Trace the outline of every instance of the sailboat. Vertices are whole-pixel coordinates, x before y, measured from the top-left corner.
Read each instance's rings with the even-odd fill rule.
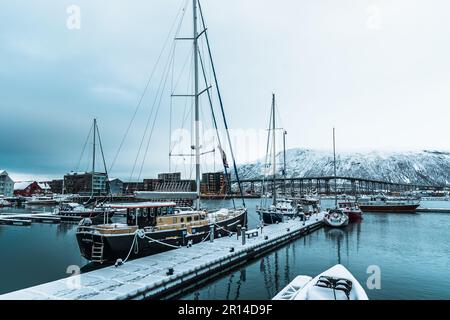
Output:
[[[334,169],[334,180],[335,204],[335,208],[328,211],[324,218],[324,222],[327,226],[332,227],[343,227],[349,225],[349,218],[342,209],[338,207],[337,190],[337,183],[336,162],[335,139],[335,128],[333,128],[333,153],[334,159],[333,163]]]
[[[97,119],[94,119],[86,143],[89,139],[92,132],[93,141],[92,142],[93,148],[92,152],[91,191],[91,196],[89,200],[86,204],[81,204],[68,201],[71,197],[67,196],[62,196],[58,207],[54,209],[53,214],[57,216],[86,218],[87,219],[94,219],[98,222],[102,217],[104,222],[111,218],[115,215],[116,211],[108,207],[103,203],[97,204],[94,199],[95,193],[95,185],[98,184],[95,177],[99,174],[95,170],[96,166],[97,141],[98,139],[106,176],[108,177],[105,159],[98,126]],[[106,185],[109,194],[109,187],[107,183]],[[63,193],[64,191],[64,185],[63,187]]]
[[[262,204],[267,201],[264,197],[260,206],[257,206],[256,210],[260,216],[261,220],[266,224],[272,224],[282,222],[286,219],[292,218],[300,214],[303,215],[303,212],[299,211],[299,207],[293,199],[283,198],[277,198],[276,183],[276,123],[275,100],[275,94],[272,94],[271,117],[271,129],[269,129],[269,136],[271,130],[272,138],[272,187],[273,185],[272,193],[272,204],[268,206]],[[284,189],[286,194],[286,167],[285,152],[284,154],[284,167],[283,171],[284,181]],[[284,130],[284,138],[286,133]],[[263,192],[264,194],[264,187]]]
[[[208,35],[200,3],[198,0],[192,0],[193,22],[193,35],[191,39],[182,39],[193,41],[194,90],[195,134],[195,145],[192,147],[195,151],[196,193],[195,208],[178,208],[176,203],[168,201],[154,202],[139,202],[108,205],[113,209],[126,210],[126,223],[116,223],[91,226],[88,221],[79,225],[76,234],[82,256],[95,263],[122,263],[130,259],[154,254],[178,248],[182,246],[190,246],[204,241],[211,237],[217,237],[228,236],[238,231],[240,227],[245,227],[247,223],[247,210],[242,195],[242,190],[237,172],[237,167],[231,146],[229,133],[227,136],[233,160],[234,170],[238,181],[243,207],[223,208],[211,213],[201,207],[200,198],[201,155],[200,150],[200,124],[199,97],[202,93],[207,93],[211,106],[212,104],[209,89],[199,91],[199,72],[200,66],[203,72],[205,85],[207,81],[198,43],[199,37],[205,37],[206,44],[225,127],[228,134],[228,129],[214,65],[212,58]],[[201,19],[201,25],[203,30],[199,33],[199,14]],[[212,107],[211,108],[215,126],[217,131],[217,125]],[[224,156],[225,177],[228,165]]]

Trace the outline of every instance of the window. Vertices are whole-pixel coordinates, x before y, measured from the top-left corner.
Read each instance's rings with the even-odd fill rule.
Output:
[[[187,222],[191,222],[192,221],[192,217],[187,217]]]

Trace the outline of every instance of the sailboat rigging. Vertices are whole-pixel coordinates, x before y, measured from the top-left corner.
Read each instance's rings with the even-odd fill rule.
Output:
[[[111,195],[108,177],[108,172],[97,120],[95,117],[81,154],[79,162],[77,166],[78,167],[80,163],[88,141],[92,133],[92,160],[90,188],[90,198],[83,204],[81,204],[64,201],[54,210],[54,215],[65,216],[75,216],[83,218],[87,218],[96,222],[102,217],[105,224],[109,219],[113,217],[116,211],[110,208],[105,207],[104,203]],[[104,168],[104,173],[100,173],[96,171],[97,143],[100,150],[101,155]],[[78,173],[71,173],[75,175]]]
[[[284,164],[283,172],[284,194],[285,198],[277,198],[277,188],[276,184],[277,180],[276,175],[277,172],[276,167],[276,130],[277,132],[276,123],[276,101],[275,94],[272,94],[272,98],[270,122],[270,126],[268,136],[268,142],[269,144],[271,134],[272,146],[272,165],[272,203],[269,207],[262,203],[257,208],[257,210],[263,223],[270,224],[282,222],[286,219],[293,218],[299,215],[303,216],[303,212],[299,210],[300,206],[292,199],[286,198],[286,164],[285,141],[285,130],[283,129]],[[265,190],[264,185],[265,181],[263,181],[263,194]],[[262,202],[265,201],[264,193]],[[267,153],[269,149],[269,145],[267,145]],[[268,158],[266,154],[266,161]]]
[[[335,228],[347,226],[349,223],[349,217],[345,214],[343,210],[338,207],[337,192],[338,192],[337,187],[337,181],[336,158],[335,135],[335,129],[333,126],[333,161],[334,181],[335,205],[334,209],[329,210],[327,214],[325,215],[324,220],[325,224],[331,227],[337,227]]]
[[[211,100],[210,85],[200,92],[199,73],[201,67],[206,82],[204,63],[199,48],[199,37],[204,37],[208,51],[212,71],[230,151],[234,170],[238,183],[238,187],[242,195],[242,190],[237,170],[236,162],[229,133],[222,99],[218,84],[217,76],[213,61],[205,22],[199,0],[192,0],[193,38],[175,38],[175,40],[189,40],[193,42],[193,59],[194,91],[192,95],[180,95],[186,97],[191,97],[194,101],[194,143],[193,148],[195,160],[195,167],[196,195],[194,208],[180,208],[173,202],[145,202],[118,204],[110,204],[109,208],[127,210],[127,224],[106,224],[93,226],[88,222],[80,223],[77,229],[77,238],[82,256],[93,262],[100,263],[112,263],[122,261],[137,257],[149,255],[187,245],[192,245],[204,241],[209,237],[215,237],[228,236],[247,224],[247,211],[243,197],[242,202],[243,206],[238,208],[234,203],[231,209],[223,208],[213,213],[201,208],[200,197],[201,159],[200,130],[200,103],[199,99],[202,94],[207,93],[214,121],[214,126],[217,132],[218,128]],[[228,178],[227,170],[228,164],[219,136],[218,139],[226,178]],[[140,199],[146,199],[145,192],[136,193],[136,197]],[[199,17],[201,21],[202,29],[199,33]]]

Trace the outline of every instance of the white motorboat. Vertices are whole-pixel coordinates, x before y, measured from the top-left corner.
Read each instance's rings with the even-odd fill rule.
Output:
[[[328,211],[324,218],[324,222],[327,226],[332,227],[344,227],[348,225],[349,223],[349,217],[340,209],[333,209]]]
[[[90,208],[88,208],[81,204],[75,203],[62,203],[52,212],[56,215],[63,216],[73,216],[85,218],[95,218],[98,216],[102,216],[107,215],[107,218],[112,218],[117,211],[107,206],[100,205]]]
[[[272,299],[274,300],[369,300],[367,295],[364,289],[352,274],[342,265],[338,264],[313,278],[309,276],[302,275],[298,276]]]
[[[293,200],[287,199],[276,199],[276,204],[268,207],[263,207],[257,206],[256,210],[262,219],[265,224],[271,224],[283,222],[288,219],[291,219],[297,216],[304,216],[303,212],[299,211],[298,207]]]
[[[57,204],[57,202],[53,197],[45,196],[33,196],[29,198],[28,198],[26,202],[24,203],[27,205],[53,205]]]

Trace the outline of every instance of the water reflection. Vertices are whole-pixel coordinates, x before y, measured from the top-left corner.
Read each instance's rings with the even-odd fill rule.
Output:
[[[66,237],[69,233],[71,231],[75,229],[77,225],[72,223],[59,223],[58,225],[57,223],[56,234],[58,238],[62,237]]]
[[[337,228],[328,228],[326,229],[325,230],[325,234],[327,239],[335,242],[337,250],[337,263],[341,265],[341,248],[343,239],[347,236],[343,229]],[[348,244],[347,247],[348,249]]]

